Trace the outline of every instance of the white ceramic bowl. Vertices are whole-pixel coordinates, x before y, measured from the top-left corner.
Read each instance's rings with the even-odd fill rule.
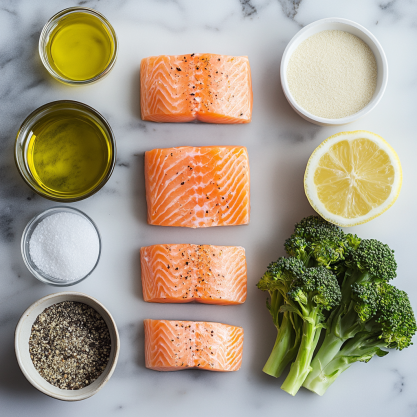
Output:
[[[90,397],[95,394],[107,383],[114,371],[117,363],[120,347],[120,341],[116,324],[108,310],[97,300],[87,295],[77,292],[61,292],[46,296],[37,301],[33,304],[24,312],[17,325],[15,333],[15,351],[18,363],[20,368],[27,379],[33,386],[43,393],[54,398],[65,401],[76,401],[83,400]],[[32,326],[39,314],[52,305],[64,301],[74,301],[83,303],[92,307],[100,314],[107,324],[111,338],[111,351],[109,361],[103,373],[91,384],[79,390],[65,390],[55,387],[42,378],[34,366],[30,357],[29,348],[29,342]]]
[[[281,82],[284,93],[288,101],[295,111],[302,117],[312,123],[323,126],[341,125],[349,123],[362,117],[374,109],[381,99],[385,91],[388,79],[388,63],[384,52],[380,44],[373,34],[365,28],[357,23],[346,19],[338,18],[327,18],[313,22],[302,29],[291,39],[287,46],[282,57],[280,70]],[[289,89],[287,77],[287,66],[292,55],[298,46],[306,39],[315,34],[326,30],[341,30],[352,34],[358,37],[368,45],[374,54],[377,65],[377,85],[372,99],[365,107],[358,112],[347,117],[336,119],[330,119],[316,116],[310,113],[297,104]]]

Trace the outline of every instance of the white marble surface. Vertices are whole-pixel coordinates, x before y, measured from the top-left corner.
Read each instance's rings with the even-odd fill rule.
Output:
[[[302,26],[320,18],[334,16],[355,20],[374,33],[385,49],[390,67],[390,77],[385,97],[369,116],[342,129],[367,129],[382,135],[397,151],[403,164],[404,182],[401,194],[395,205],[384,215],[353,230],[364,237],[374,237],[386,242],[396,250],[399,268],[396,284],[409,292],[413,304],[417,308],[417,289],[415,267],[415,219],[417,167],[416,116],[417,78],[417,2],[412,0],[176,0],[95,0],[78,2],[101,11],[115,27],[120,43],[118,62],[109,77],[93,86],[78,88],[66,87],[55,82],[42,67],[37,52],[39,33],[50,16],[73,3],[61,0],[0,0],[0,413],[1,417],[42,416],[173,416],[188,415],[213,416],[300,415],[317,416],[393,416],[411,417],[417,415],[417,374],[416,347],[373,360],[367,364],[356,364],[321,398],[303,390],[294,399],[279,389],[282,382],[263,374],[261,370],[275,340],[275,331],[265,306],[265,295],[256,289],[255,284],[270,261],[283,254],[283,241],[291,232],[294,223],[312,212],[303,192],[303,173],[308,156],[320,142],[342,128],[321,128],[308,123],[294,113],[284,98],[279,81],[279,64],[285,45]],[[13,345],[14,328],[22,312],[35,300],[56,290],[37,281],[26,269],[20,256],[20,239],[24,226],[31,217],[54,204],[32,193],[19,177],[13,161],[14,138],[21,121],[38,106],[56,99],[75,99],[93,106],[108,119],[117,137],[118,161],[114,174],[104,189],[90,199],[72,205],[83,210],[95,220],[102,234],[104,245],[101,262],[93,275],[84,282],[71,288],[96,297],[108,307],[118,323],[122,345],[120,360],[113,377],[104,389],[94,397],[81,403],[62,403],[42,395],[25,380],[16,363]],[[249,149],[252,183],[252,213],[250,226],[193,230],[153,227],[146,224],[143,166],[143,152],[158,146],[243,144]],[[138,114],[139,82],[139,65],[142,58],[150,55],[187,53],[208,52],[235,55],[248,55],[252,66],[254,101],[253,121],[250,125],[223,126],[196,124],[154,124],[141,121]],[[138,251],[141,245],[178,242],[241,245],[246,248],[249,273],[248,301],[242,306],[224,307],[197,305],[161,305],[144,303],[141,295]],[[144,368],[142,322],[144,318],[211,320],[243,326],[245,331],[244,362],[240,372],[225,374],[196,371],[158,373]]]

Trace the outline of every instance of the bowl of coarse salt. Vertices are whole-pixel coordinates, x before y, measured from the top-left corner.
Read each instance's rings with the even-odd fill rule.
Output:
[[[90,217],[78,209],[67,207],[54,207],[43,212],[34,217],[27,225],[23,233],[21,241],[21,251],[24,262],[31,273],[41,282],[56,286],[69,286],[79,283],[90,275],[98,264],[101,252],[101,238],[97,227]]]
[[[347,124],[362,117],[374,109],[381,99],[385,91],[388,79],[388,64],[384,51],[375,36],[364,27],[350,20],[339,18],[326,18],[309,24],[297,33],[291,40],[285,50],[282,58],[280,72],[282,88],[287,99],[294,110],[303,118],[317,125],[327,126]]]

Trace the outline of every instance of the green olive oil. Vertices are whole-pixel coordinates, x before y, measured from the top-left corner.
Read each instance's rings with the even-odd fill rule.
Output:
[[[51,32],[47,46],[48,61],[55,72],[64,78],[76,81],[83,81],[91,79],[99,75],[106,69],[110,62],[115,51],[115,45],[112,37],[107,27],[102,23],[98,17],[86,12],[74,12],[63,18]]]
[[[112,149],[109,139],[101,126],[92,118],[86,114],[68,109],[60,109],[43,117],[32,127],[31,136],[28,141],[27,156],[28,166],[35,181],[47,194],[56,198],[67,199],[76,199],[83,195],[87,194],[99,185],[111,168],[112,160]]]

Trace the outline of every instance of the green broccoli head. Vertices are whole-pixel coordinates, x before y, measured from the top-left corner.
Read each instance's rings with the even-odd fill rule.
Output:
[[[384,340],[388,348],[394,348],[400,350],[406,348],[412,344],[411,340],[417,329],[414,313],[408,297],[407,293],[389,284],[381,285],[381,295],[378,318],[375,320],[381,327],[381,333],[380,338]]]
[[[289,258],[281,257],[275,262],[270,263],[266,272],[256,286],[263,291],[281,291],[285,295],[292,282],[299,278],[304,272],[306,268],[302,261],[293,257]]]
[[[299,259],[308,261],[309,257],[310,257],[311,249],[308,242],[304,238],[294,234],[284,242],[284,246],[286,251],[290,256],[295,257]]]
[[[322,266],[317,267],[307,268],[303,274],[294,282],[288,294],[288,297],[306,307],[310,302],[313,307],[318,307],[324,310],[330,310],[340,303],[341,297],[341,292],[335,275],[329,270]]]
[[[357,236],[356,234],[354,235],[350,233],[349,233],[347,234],[346,235],[346,239],[348,246],[354,250],[356,250],[359,246],[362,240],[362,239]]]
[[[361,284],[355,282],[352,286],[352,298],[354,302],[354,308],[359,318],[360,322],[365,323],[371,318],[375,316],[378,311],[380,299],[381,286],[381,282],[366,282]]]
[[[375,337],[376,339],[383,340],[387,348],[393,348],[401,350],[412,344],[411,340],[417,329],[414,314],[407,294],[393,286],[385,282],[367,282],[362,284],[354,284],[352,287],[352,295],[356,303],[355,310],[358,314],[359,318],[368,330],[370,337]]]
[[[352,260],[354,252],[357,250],[361,242],[361,240],[356,234],[354,235],[350,233],[346,235],[346,239],[347,245],[345,251],[345,259],[349,264],[351,260]],[[346,265],[344,265],[344,269],[346,269]]]
[[[396,277],[397,264],[394,257],[394,251],[387,245],[375,239],[363,239],[358,246],[357,249],[353,251],[352,256],[353,265],[357,267],[360,271],[365,272],[374,280],[386,282]]]
[[[295,225],[294,233],[284,244],[286,250],[289,255],[300,258],[308,265],[311,259],[315,261],[315,264],[322,265],[327,267],[344,259],[344,254],[347,248],[347,243],[345,233],[337,226],[330,223],[318,216],[310,216],[305,218]]]
[[[312,242],[331,241],[333,240],[343,242],[345,241],[345,234],[342,229],[319,216],[310,216],[303,219],[295,225],[294,234],[303,237],[307,240]]]

